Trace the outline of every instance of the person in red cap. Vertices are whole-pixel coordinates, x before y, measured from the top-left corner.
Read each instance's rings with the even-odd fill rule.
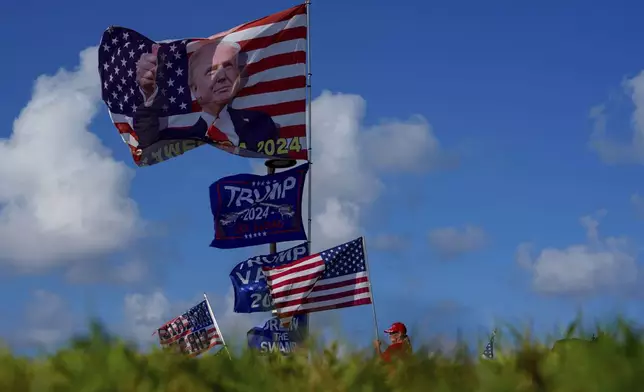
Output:
[[[402,323],[396,322],[391,325],[392,326],[383,332],[388,333],[391,343],[382,353],[381,349],[381,343],[378,339],[374,343],[377,352],[385,362],[390,362],[394,358],[401,358],[412,352],[411,344],[408,336],[406,326]]]

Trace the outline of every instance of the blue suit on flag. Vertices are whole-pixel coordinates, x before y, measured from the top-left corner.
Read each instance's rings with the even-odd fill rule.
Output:
[[[160,118],[166,100],[159,93],[153,100],[151,106],[140,105],[133,115],[133,128],[139,139],[139,148],[144,149],[162,140],[198,140],[206,142],[212,141],[230,145],[227,137],[214,127],[209,125],[203,117],[190,127],[182,127],[176,128],[172,127],[162,128]],[[271,140],[276,141],[279,135],[279,131],[271,116],[261,111],[242,109],[234,109],[227,105],[226,109],[234,128],[235,132],[239,138],[239,145],[245,144],[247,150],[258,151],[260,142]]]

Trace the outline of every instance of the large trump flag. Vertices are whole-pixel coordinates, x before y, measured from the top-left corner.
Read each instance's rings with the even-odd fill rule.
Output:
[[[305,115],[306,109],[306,50],[307,28],[306,5],[298,6],[249,22],[210,37],[181,39],[156,42],[136,31],[122,27],[112,26],[103,33],[99,50],[99,70],[103,98],[113,122],[138,166],[152,165],[172,158],[205,144],[245,157],[307,159]]]

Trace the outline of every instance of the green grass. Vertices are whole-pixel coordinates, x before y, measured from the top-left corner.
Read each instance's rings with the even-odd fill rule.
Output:
[[[21,392],[60,391],[87,392],[164,391],[179,392],[234,391],[238,392],[273,391],[313,392],[368,391],[465,391],[514,392],[521,391],[610,392],[644,391],[644,342],[627,324],[619,323],[611,331],[602,333],[597,341],[591,344],[578,341],[559,344],[554,352],[548,346],[513,333],[514,349],[502,349],[496,360],[487,361],[465,355],[460,351],[449,357],[418,353],[402,366],[387,368],[364,351],[337,357],[337,347],[317,347],[310,345],[306,355],[294,355],[288,358],[262,357],[246,352],[233,357],[232,362],[226,355],[206,356],[196,359],[158,350],[143,354],[124,341],[109,337],[95,324],[88,336],[73,339],[66,347],[54,353],[30,359],[15,356],[10,351],[0,349],[0,391]],[[574,324],[566,335],[573,336]]]

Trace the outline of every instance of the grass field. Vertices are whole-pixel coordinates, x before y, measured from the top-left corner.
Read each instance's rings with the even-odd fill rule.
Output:
[[[31,359],[15,356],[8,350],[0,350],[0,391],[21,392],[87,392],[164,391],[179,392],[234,391],[242,392],[303,391],[308,392],[375,391],[478,391],[501,392],[505,391],[626,392],[644,391],[644,340],[623,322],[609,332],[602,333],[596,342],[571,341],[567,344],[558,344],[555,352],[540,343],[521,338],[516,332],[511,340],[516,348],[498,355],[495,360],[487,361],[464,354],[466,350],[457,351],[448,357],[419,352],[402,366],[386,367],[366,353],[352,353],[339,357],[334,346],[324,348],[311,345],[306,355],[294,355],[287,358],[258,356],[248,352],[234,356],[231,362],[225,354],[192,359],[168,352],[156,351],[142,354],[125,342],[108,336],[96,325],[88,336],[73,339],[65,348],[49,355]],[[574,335],[574,327],[570,327],[568,335]]]

